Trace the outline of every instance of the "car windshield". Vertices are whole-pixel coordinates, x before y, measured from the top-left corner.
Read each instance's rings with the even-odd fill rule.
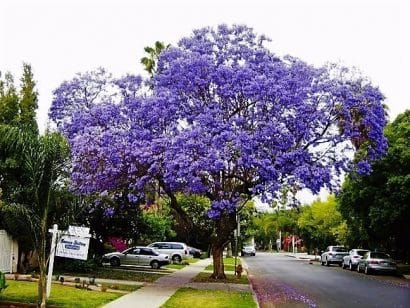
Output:
[[[383,259],[388,259],[390,258],[389,255],[388,255],[384,253],[375,252],[371,253],[370,257],[372,258]]]
[[[347,252],[346,248],[342,247],[333,247],[332,251],[339,252]]]
[[[358,250],[356,251],[358,255],[363,256],[364,256],[367,251],[365,250]]]

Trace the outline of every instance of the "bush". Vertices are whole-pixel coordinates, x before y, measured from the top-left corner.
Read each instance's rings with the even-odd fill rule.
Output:
[[[66,259],[62,260],[58,260],[55,267],[57,271],[64,272],[74,272],[89,273],[94,271],[100,266],[101,262],[100,260],[96,258],[97,259],[91,259],[83,261],[84,260]]]

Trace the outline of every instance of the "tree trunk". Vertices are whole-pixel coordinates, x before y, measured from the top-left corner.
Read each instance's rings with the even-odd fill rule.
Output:
[[[212,243],[212,247],[213,267],[213,273],[210,278],[217,279],[226,279],[226,276],[224,272],[223,255],[223,253],[224,245],[217,242],[213,242],[215,243]]]

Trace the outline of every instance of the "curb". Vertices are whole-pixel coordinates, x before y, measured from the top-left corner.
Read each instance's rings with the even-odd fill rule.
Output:
[[[243,265],[247,275],[251,291],[253,299],[254,299],[257,308],[261,308],[260,307],[256,294],[256,292],[253,285],[252,280],[253,275],[250,275],[248,270],[248,266],[244,259],[242,258],[240,258],[242,265]]]

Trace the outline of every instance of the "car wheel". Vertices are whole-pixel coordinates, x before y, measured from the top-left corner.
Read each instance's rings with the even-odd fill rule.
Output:
[[[175,255],[172,257],[172,261],[177,262],[181,262],[182,260],[181,256],[177,255]]]
[[[367,266],[366,264],[364,271],[364,272],[366,275],[370,275],[370,270]]]
[[[341,264],[342,269],[346,269],[346,266],[343,261]]]
[[[360,273],[360,267],[358,263],[357,268],[357,272]]]
[[[150,265],[151,265],[152,270],[153,269],[157,269],[160,268],[159,262],[155,260],[153,260]]]
[[[120,262],[119,258],[113,257],[115,258],[111,258],[110,260],[110,264],[112,267],[116,267],[120,266]]]
[[[324,263],[321,257],[321,261],[320,259],[321,263],[321,265],[324,266]]]
[[[327,258],[326,259],[325,265],[327,266],[331,265],[330,264]]]
[[[349,262],[349,270],[352,271],[353,270],[353,266],[351,262]]]

